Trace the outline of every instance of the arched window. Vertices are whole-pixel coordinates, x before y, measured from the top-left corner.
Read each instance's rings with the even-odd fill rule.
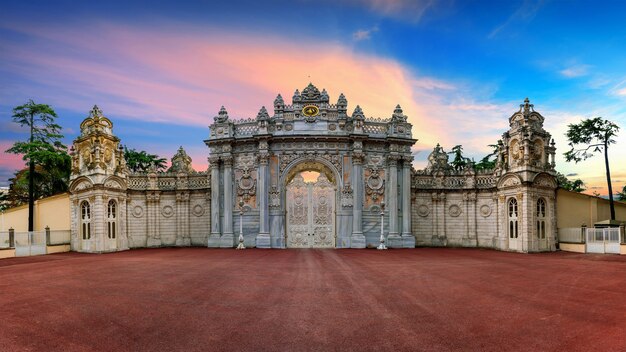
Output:
[[[542,197],[537,200],[536,208],[537,230],[537,237],[540,239],[546,239],[546,202]]]
[[[510,198],[508,202],[508,212],[509,228],[508,226],[509,234],[509,238],[514,239],[518,238],[518,204],[516,198]]]
[[[115,239],[116,237],[116,211],[117,209],[115,200],[111,200],[108,202],[107,215],[107,230],[108,238],[111,239]]]
[[[81,224],[81,234],[83,240],[89,240],[91,237],[91,226],[90,228],[91,218],[90,206],[87,201],[83,201],[80,208],[81,210],[81,218],[80,216]]]

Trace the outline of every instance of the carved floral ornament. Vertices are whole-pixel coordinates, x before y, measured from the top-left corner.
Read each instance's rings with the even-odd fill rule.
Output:
[[[450,205],[448,209],[448,213],[453,217],[457,217],[461,215],[462,211],[461,207],[459,205],[455,204],[451,205]]]

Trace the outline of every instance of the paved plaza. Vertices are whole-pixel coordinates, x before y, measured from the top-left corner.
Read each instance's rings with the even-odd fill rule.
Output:
[[[192,248],[163,248],[135,250],[102,255],[71,253],[0,260],[0,351],[406,351],[626,351],[626,257],[576,254],[560,252],[528,255],[475,249],[432,248],[387,250],[247,250]]]

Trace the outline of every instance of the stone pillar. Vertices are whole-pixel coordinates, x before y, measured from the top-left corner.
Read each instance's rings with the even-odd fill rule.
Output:
[[[403,213],[402,217],[403,221],[402,226],[402,240],[404,248],[415,248],[415,238],[411,232],[411,166],[412,156],[406,156],[403,161],[402,182],[402,209]]]
[[[366,244],[365,236],[363,235],[362,226],[362,213],[364,188],[363,167],[363,153],[360,151],[355,151],[352,155],[352,178],[353,200],[353,218],[352,233],[350,243],[351,248],[365,248]]]
[[[220,175],[219,157],[212,157],[209,158],[211,177],[211,230],[208,239],[208,247],[220,247],[220,187],[219,181]]]
[[[224,167],[223,180],[224,188],[223,193],[224,197],[223,202],[223,206],[224,212],[222,228],[223,232],[220,241],[220,247],[225,248],[235,247],[233,228],[233,186],[232,165],[233,159],[230,155],[222,158]]]
[[[269,195],[268,191],[269,179],[269,153],[265,150],[261,150],[258,157],[259,165],[257,179],[257,184],[259,200],[259,233],[256,238],[256,247],[261,248],[271,248],[271,243],[269,229]]]
[[[177,214],[177,231],[176,246],[190,246],[191,244],[189,233],[189,192],[177,192],[176,196]]]
[[[389,224],[388,247],[395,248],[402,248],[402,239],[399,232],[398,225],[398,179],[397,164],[400,156],[395,155],[390,155],[388,158],[389,171],[388,184],[388,192],[387,201],[389,212]]]
[[[149,191],[147,195],[147,200],[146,204],[148,229],[147,244],[148,247],[157,247],[161,246],[161,240],[159,230],[159,204],[160,196],[159,191]]]

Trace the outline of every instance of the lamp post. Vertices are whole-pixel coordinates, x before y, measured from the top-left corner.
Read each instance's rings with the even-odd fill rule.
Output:
[[[386,250],[387,248],[385,244],[384,229],[384,208],[385,204],[383,200],[381,203],[381,214],[380,212],[381,217],[381,221],[380,240],[380,245],[376,248],[379,250]]]
[[[239,243],[236,249],[239,250],[246,249],[245,244],[244,246],[243,227],[243,212],[244,212],[243,208],[244,204],[243,200],[240,200],[239,204],[240,210],[240,226]]]

